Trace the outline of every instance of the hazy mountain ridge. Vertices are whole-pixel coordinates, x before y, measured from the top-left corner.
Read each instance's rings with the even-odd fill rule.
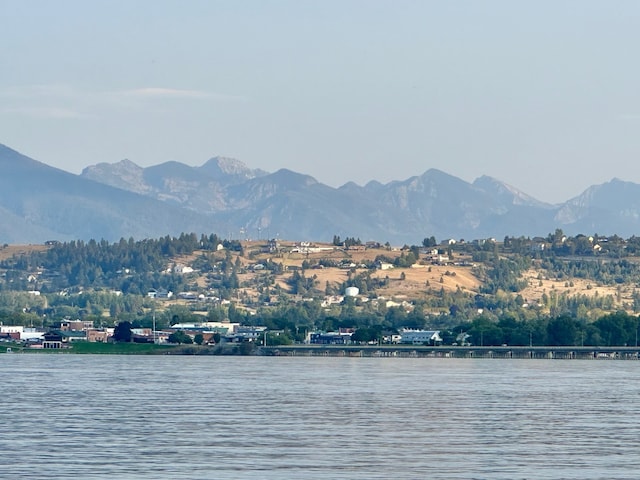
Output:
[[[24,156],[6,146],[0,146],[0,167],[4,171],[0,183],[1,242],[40,242],[46,239],[107,239],[155,237],[183,232],[214,233],[235,238],[279,237],[294,240],[329,240],[335,235],[402,244],[416,244],[426,237],[466,239],[495,237],[544,235],[560,227],[569,234],[586,233],[632,235],[640,230],[640,185],[618,179],[586,189],[584,193],[561,204],[551,205],[540,201],[509,185],[485,175],[470,183],[436,169],[430,169],[420,175],[383,184],[374,180],[361,187],[351,181],[338,188],[324,185],[311,176],[284,169],[272,173],[251,169],[239,160],[216,156],[197,168],[175,161],[144,168],[129,160],[87,166],[80,175],[73,175]]]
[[[214,230],[215,222],[206,216],[167,204],[140,194],[114,187],[57,169],[22,155],[4,146],[0,146],[0,164],[3,174],[0,178],[0,208],[6,212],[0,227],[0,242],[38,243],[48,239],[99,239],[116,240],[122,237],[142,238],[178,234],[182,231],[197,231],[208,221]]]

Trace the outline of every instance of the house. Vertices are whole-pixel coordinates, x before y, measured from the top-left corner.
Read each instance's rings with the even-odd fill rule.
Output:
[[[436,345],[442,343],[442,339],[439,334],[439,331],[423,330],[416,330],[404,329],[400,331],[401,343],[405,344],[422,345],[426,344],[431,345]]]
[[[181,264],[176,264],[173,270],[175,273],[180,274],[185,274],[192,273],[195,271],[192,267]]]
[[[173,296],[173,292],[169,291],[165,289],[150,289],[147,293],[147,297],[157,299],[169,299]]]
[[[77,320],[73,321],[69,321],[61,322],[60,327],[60,331],[84,331],[94,328],[93,321],[85,321]]]
[[[51,331],[44,334],[44,339],[41,346],[45,349],[57,349],[62,348],[62,336],[59,332],[55,331]]]
[[[238,326],[235,332],[232,336],[234,341],[254,341],[266,333],[267,327],[265,326]]]
[[[277,239],[273,239],[269,240],[267,245],[266,252],[270,253],[274,253],[279,251],[280,247],[280,245]]]
[[[32,344],[41,342],[44,337],[44,332],[39,330],[35,328],[25,328],[20,334],[20,340],[32,343]]]
[[[72,331],[52,330],[44,334],[43,348],[47,349],[56,348],[62,348],[66,347],[71,343],[75,341],[86,341],[87,337],[86,332],[76,331]]]
[[[200,322],[198,323],[177,323],[168,328],[172,331],[180,330],[201,333],[207,332],[225,334],[236,333],[240,327],[240,323],[222,322]]]
[[[178,293],[178,298],[185,300],[198,300],[198,296],[197,292],[193,292],[189,291],[187,292],[182,292]]]
[[[108,329],[90,329],[86,330],[87,339],[89,342],[106,343],[109,337],[113,335],[113,328]]]
[[[309,343],[312,344],[335,345],[343,345],[351,343],[351,337],[352,333],[344,332],[316,332],[309,335]]]
[[[399,334],[394,333],[391,331],[383,331],[382,334],[382,339],[383,343],[388,344],[397,344],[401,343],[401,335]]]

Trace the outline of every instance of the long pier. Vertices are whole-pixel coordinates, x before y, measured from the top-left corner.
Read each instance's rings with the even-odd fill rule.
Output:
[[[640,347],[616,346],[612,347],[574,346],[429,346],[403,345],[322,345],[297,344],[293,345],[260,347],[262,355],[279,356],[314,356],[337,357],[389,357],[412,358],[485,358],[508,359],[575,359],[636,360],[640,359]]]

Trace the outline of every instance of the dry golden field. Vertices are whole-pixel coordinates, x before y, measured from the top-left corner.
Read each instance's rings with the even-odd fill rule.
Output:
[[[340,249],[333,250],[329,244],[316,245],[329,250],[305,254],[301,253],[284,253],[275,255],[250,253],[257,250],[257,245],[244,244],[245,254],[240,260],[246,265],[269,260],[283,264],[286,268],[293,267],[300,268],[305,260],[312,266],[322,260],[347,261],[357,265],[353,268],[313,268],[305,270],[305,276],[314,278],[318,289],[323,289],[327,283],[338,287],[348,280],[348,276],[369,272],[372,278],[389,278],[388,286],[377,291],[378,296],[406,298],[410,299],[423,297],[433,291],[439,291],[443,288],[452,291],[459,289],[472,293],[478,291],[481,282],[473,275],[471,266],[448,266],[417,264],[410,268],[393,268],[386,270],[368,270],[359,266],[363,263],[373,261],[380,255],[393,259],[403,254],[400,250],[374,249],[345,251]],[[285,290],[289,288],[285,281],[292,275],[292,271],[287,270],[276,278],[276,282]],[[248,280],[256,274],[248,273],[240,276],[241,281]],[[293,243],[283,247],[288,250],[294,247]],[[247,257],[253,257],[250,262]]]
[[[34,252],[48,250],[49,246],[35,244],[33,245],[12,245],[0,246],[0,261],[8,259],[15,255],[22,255]]]
[[[569,296],[584,295],[588,297],[601,296],[599,297],[612,296],[619,307],[622,307],[625,302],[632,302],[632,295],[635,288],[631,285],[622,284],[618,286],[608,286],[598,285],[595,281],[575,278],[559,280],[551,279],[544,276],[544,272],[536,269],[530,269],[523,275],[530,285],[519,293],[526,301],[530,303],[539,302],[544,293],[548,295],[552,292],[559,294],[565,294]]]

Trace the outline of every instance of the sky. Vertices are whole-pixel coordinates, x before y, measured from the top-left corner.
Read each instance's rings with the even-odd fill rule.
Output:
[[[361,186],[372,180],[384,183],[410,178],[435,168],[470,182],[483,174],[499,179],[542,201],[558,203],[576,196],[589,187],[615,178],[640,183],[640,62],[636,59],[640,37],[640,1],[552,0],[523,1],[297,0],[174,0],[0,0],[0,142],[44,163],[78,174],[85,166],[127,158],[143,167],[171,161],[199,166],[215,155],[237,158],[249,166],[272,172],[284,167],[313,177],[334,188],[352,180]]]

